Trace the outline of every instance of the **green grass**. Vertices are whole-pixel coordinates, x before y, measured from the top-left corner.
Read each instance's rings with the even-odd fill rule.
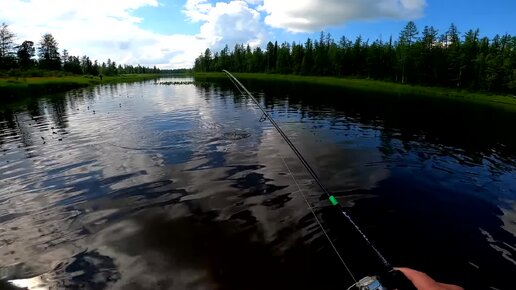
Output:
[[[319,85],[333,86],[355,91],[359,91],[369,93],[377,93],[381,95],[391,95],[405,97],[423,97],[449,99],[470,102],[485,104],[501,108],[505,110],[516,112],[516,97],[507,95],[492,94],[481,92],[476,92],[437,87],[430,87],[410,85],[406,85],[389,82],[364,79],[343,78],[333,77],[311,76],[287,75],[255,73],[235,73],[234,76],[242,80],[247,79],[269,81],[277,81],[296,82]],[[198,79],[213,79],[228,78],[224,73],[197,73],[193,76]]]
[[[122,75],[110,77],[104,77],[102,81],[98,77],[88,76],[58,76],[36,77],[29,77],[25,78],[21,77],[12,77],[0,78],[0,99],[11,98],[15,98],[25,96],[43,95],[68,91],[69,90],[93,85],[126,82],[132,82],[150,79],[158,78],[160,75],[146,74],[132,74],[128,75]]]

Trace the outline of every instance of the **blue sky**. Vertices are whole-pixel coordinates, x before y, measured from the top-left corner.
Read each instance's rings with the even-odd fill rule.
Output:
[[[479,28],[482,35],[491,37],[497,34],[509,33],[516,36],[516,1],[510,0],[495,0],[487,3],[483,1],[453,0],[427,0],[422,17],[413,19],[421,30],[425,25],[437,27],[441,32],[445,32],[451,23],[455,23],[461,32],[465,32],[470,29]],[[162,2],[164,7],[146,7],[139,10],[135,13],[144,19],[142,27],[164,33],[185,33],[194,34],[199,31],[200,23],[190,23],[182,12],[184,1],[167,0]],[[404,19],[396,20],[374,19],[372,20],[355,20],[337,25],[330,25],[322,29],[337,37],[344,35],[354,38],[360,35],[366,38],[374,39],[382,37],[387,40],[390,36],[397,37],[399,32],[408,21]],[[285,30],[271,28],[271,39],[294,41],[304,40],[308,37],[319,37],[320,30],[310,33],[292,33]],[[209,1],[213,3],[222,1]]]
[[[109,58],[119,63],[150,65],[157,65],[163,68],[191,67],[195,57],[207,47],[217,50],[227,44],[231,47],[236,43],[248,43],[253,46],[265,46],[268,40],[289,41],[305,41],[307,37],[318,38],[321,30],[330,32],[336,39],[343,35],[353,39],[360,35],[367,39],[388,39],[392,35],[395,40],[403,26],[410,20],[414,20],[420,30],[426,25],[432,25],[444,33],[453,21],[462,33],[470,29],[479,28],[482,35],[491,37],[498,33],[516,35],[516,0],[493,0],[488,2],[471,0],[262,0],[104,0],[0,0],[0,22],[6,22],[21,42],[26,39],[36,41],[46,32],[54,34],[62,49],[68,49],[72,55],[85,55],[103,61]]]

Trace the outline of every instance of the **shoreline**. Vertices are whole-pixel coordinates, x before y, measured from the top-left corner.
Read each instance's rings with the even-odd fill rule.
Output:
[[[106,76],[101,81],[98,77],[88,76],[74,76],[52,77],[29,77],[25,78],[21,77],[14,77],[0,78],[0,100],[9,101],[28,96],[40,96],[49,94],[62,93],[70,90],[92,86],[102,84],[108,84],[143,81],[146,80],[159,78],[162,76],[158,74],[130,74],[132,75]]]
[[[280,74],[250,73],[233,73],[234,76],[243,80],[248,79],[262,81],[298,82],[308,84],[331,86],[368,93],[389,94],[401,97],[408,97],[412,96],[445,99],[468,102],[479,103],[496,107],[511,111],[516,112],[516,96],[493,94],[482,92],[476,92],[438,87],[430,87],[402,84],[383,81],[364,79],[342,78],[337,77],[317,76],[284,75]],[[195,73],[192,77],[200,79],[217,79],[228,78],[223,72],[211,72],[209,73]]]

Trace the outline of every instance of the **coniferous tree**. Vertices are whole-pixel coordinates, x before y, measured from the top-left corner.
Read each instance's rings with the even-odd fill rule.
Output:
[[[419,49],[420,55],[418,64],[421,69],[419,77],[421,83],[428,84],[433,84],[437,82],[438,75],[439,73],[439,69],[436,63],[438,61],[440,53],[441,45],[438,41],[438,31],[432,26],[425,26],[422,33],[422,37]]]
[[[22,44],[16,47],[17,51],[17,55],[20,68],[22,69],[26,69],[30,68],[34,66],[34,61],[33,59],[35,55],[35,51],[34,44],[32,41],[24,41]]]
[[[7,69],[12,68],[16,66],[16,55],[14,43],[15,38],[15,34],[11,32],[7,24],[3,22],[0,26],[0,69]]]
[[[77,74],[82,74],[82,70],[81,63],[79,57],[75,56],[70,56],[68,55],[67,58],[63,57],[63,70],[70,73]],[[69,53],[64,51],[63,52],[63,56],[68,54]]]
[[[39,64],[41,68],[51,70],[61,70],[61,61],[60,54],[58,48],[58,43],[53,36],[49,33],[44,34],[39,44],[38,50]]]
[[[417,41],[417,37],[419,33],[417,28],[414,22],[410,20],[401,32],[399,38],[398,50],[399,56],[399,62],[401,70],[401,83],[406,83],[409,76],[412,76],[413,68],[413,44]]]

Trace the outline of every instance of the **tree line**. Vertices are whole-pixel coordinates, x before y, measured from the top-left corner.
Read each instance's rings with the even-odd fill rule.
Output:
[[[231,52],[227,45],[221,51],[213,53],[209,48],[195,60],[194,72],[211,72],[226,69],[235,72],[270,73],[331,76],[349,76],[421,85],[451,87],[487,91],[516,93],[516,37],[507,34],[497,35],[491,39],[487,37],[481,37],[478,29],[468,31],[462,35],[453,23],[444,34],[439,34],[438,30],[432,26],[425,26],[421,34],[412,20],[403,29],[396,40],[391,37],[386,41],[379,39],[373,41],[365,40],[360,36],[353,41],[343,36],[336,42],[330,34],[321,33],[319,40],[308,39],[303,43],[289,43],[285,42],[281,44],[269,42],[264,50],[259,47],[252,49],[249,45],[237,44]]]
[[[16,35],[9,28],[7,24],[2,23],[0,27],[0,75],[3,70],[5,75],[33,74],[38,75],[42,73],[41,71],[60,71],[72,74],[99,76],[99,75],[112,76],[122,74],[134,74],[161,73],[157,67],[150,68],[142,66],[122,65],[118,64],[110,59],[105,62],[100,63],[96,60],[92,60],[87,56],[74,56],[69,54],[68,50],[64,50],[60,53],[57,41],[52,34],[48,33],[43,35],[40,41],[36,45],[33,41],[25,40],[20,44],[16,44]]]

